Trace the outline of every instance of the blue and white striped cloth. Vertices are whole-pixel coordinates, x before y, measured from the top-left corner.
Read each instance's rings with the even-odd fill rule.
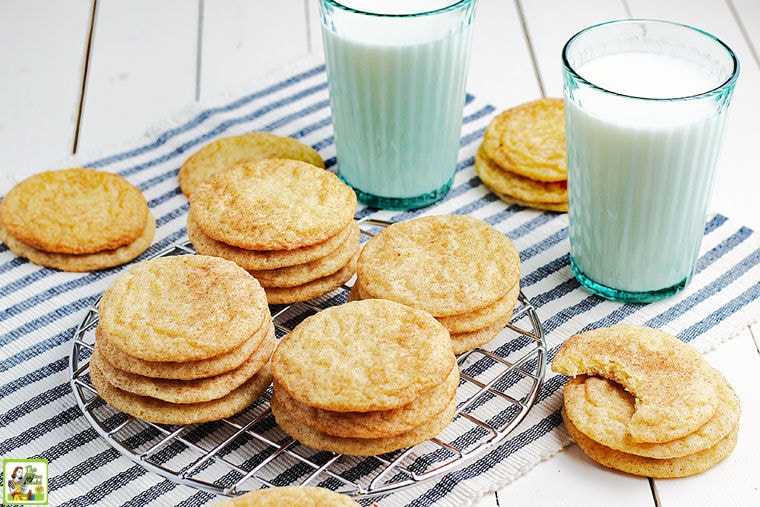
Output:
[[[51,505],[198,505],[215,503],[213,495],[176,484],[143,469],[111,448],[86,422],[71,391],[68,368],[73,334],[88,308],[125,267],[82,275],[41,268],[15,256],[0,244],[0,368],[1,376],[0,455],[6,458],[48,458]],[[551,353],[568,337],[582,330],[621,322],[638,323],[663,328],[704,352],[717,346],[760,317],[760,241],[755,233],[721,215],[712,216],[707,224],[697,271],[689,287],[679,295],[662,302],[646,305],[618,304],[590,295],[574,280],[568,264],[567,216],[505,205],[483,186],[473,170],[473,158],[489,120],[499,111],[469,96],[465,108],[458,170],[452,191],[443,202],[423,210],[403,213],[379,212],[360,208],[359,215],[400,221],[423,214],[467,213],[484,220],[511,237],[522,257],[522,291],[533,302],[544,328]],[[318,149],[330,168],[336,163],[324,67],[319,60],[307,59],[239,94],[194,107],[142,140],[101,155],[73,158],[60,167],[79,165],[120,173],[142,190],[158,222],[153,246],[138,261],[186,238],[185,228],[188,202],[178,189],[177,171],[187,156],[214,138],[252,131],[268,131],[296,138]],[[464,505],[528,472],[537,462],[554,454],[569,442],[559,415],[563,378],[549,372],[537,403],[505,443],[469,465],[432,482],[379,499],[380,505]],[[0,181],[0,195],[8,191],[14,181]]]

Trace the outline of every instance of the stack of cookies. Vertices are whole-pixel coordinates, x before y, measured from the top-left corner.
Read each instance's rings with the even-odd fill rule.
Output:
[[[233,262],[218,258],[198,255],[184,255],[158,258],[141,263],[119,276],[104,293],[100,302],[95,346],[89,366],[92,383],[106,402],[123,412],[148,421],[167,424],[190,424],[216,420],[236,414],[252,404],[270,386],[271,376],[268,365],[275,342],[274,328],[264,292],[256,280]]]
[[[739,399],[723,375],[707,363],[700,354],[680,340],[662,331],[643,326],[623,324],[584,332],[568,339],[557,352],[552,365],[555,371],[571,376],[564,390],[563,418],[569,434],[585,454],[604,466],[637,475],[659,478],[683,477],[698,474],[712,467],[730,454],[737,441],[740,411]]]
[[[333,173],[304,162],[284,159],[269,159],[237,164],[209,176],[191,195],[187,227],[188,237],[198,253],[231,259],[251,273],[265,289],[270,304],[287,304],[311,299],[336,289],[353,276],[359,249],[360,233],[354,218],[357,203],[356,194]]]
[[[487,127],[483,141],[475,156],[475,170],[485,185],[506,202],[543,210],[566,212],[568,207],[566,146],[563,99],[547,98],[528,103],[506,110],[494,118]]]
[[[254,132],[240,135],[221,138],[205,145],[199,150],[189,157],[181,167],[178,175],[180,188],[186,196],[191,195],[200,182],[210,175],[236,163],[263,159],[276,158],[292,159],[307,162],[321,168],[325,167],[323,159],[315,149],[293,138],[280,136],[267,132]]]
[[[10,250],[36,264],[66,271],[81,272],[108,268],[124,264],[136,258],[150,246],[155,232],[155,221],[140,190],[118,175],[84,168],[73,168],[36,174],[15,185],[0,202],[0,238]]]
[[[414,445],[436,436],[452,421],[456,408],[456,392],[459,382],[459,374],[447,330],[426,312],[387,300],[376,299],[348,303],[326,309],[304,320],[278,344],[272,357],[273,393],[271,409],[280,428],[297,440],[311,448],[352,455],[377,455]]]
[[[511,319],[520,291],[520,258],[512,242],[505,235],[481,220],[465,215],[442,215],[416,218],[390,225],[364,245],[357,263],[357,277],[350,294],[350,300],[377,298],[388,299],[427,311],[447,328],[456,354],[471,350],[492,340]]]

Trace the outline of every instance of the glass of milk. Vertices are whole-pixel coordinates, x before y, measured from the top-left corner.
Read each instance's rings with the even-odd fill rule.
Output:
[[[625,20],[605,23],[582,30],[568,41],[562,53],[568,169],[570,260],[575,277],[589,290],[608,299],[625,302],[649,302],[671,296],[685,287],[692,278],[702,238],[730,101],[739,72],[739,62],[731,49],[716,37],[695,28],[671,22],[652,20]]]
[[[424,207],[442,199],[451,187],[456,169],[461,130],[471,35],[471,26],[476,0],[319,0],[331,108],[337,154],[337,171],[340,178],[355,190],[360,201],[371,207],[402,210]]]

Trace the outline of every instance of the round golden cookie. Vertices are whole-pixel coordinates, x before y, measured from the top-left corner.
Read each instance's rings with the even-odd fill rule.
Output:
[[[722,374],[716,371],[716,381],[720,402],[713,417],[694,432],[677,439],[661,443],[644,443],[633,441],[628,433],[628,426],[635,409],[635,399],[618,384],[602,377],[579,376],[569,379],[564,389],[564,407],[566,414],[577,428],[591,439],[610,448],[627,453],[653,458],[662,459],[685,456],[713,446],[724,437],[739,423],[740,401]]]
[[[0,241],[4,242],[11,251],[37,265],[53,268],[69,272],[84,272],[105,269],[125,264],[133,260],[146,251],[152,243],[155,233],[155,219],[149,211],[148,221],[141,235],[133,242],[112,250],[104,250],[96,253],[84,254],[50,253],[26,244],[12,236],[0,224]]]
[[[507,292],[504,296],[492,304],[474,311],[462,314],[439,317],[435,318],[445,326],[451,333],[460,333],[477,331],[492,324],[497,321],[501,321],[505,318],[511,319],[512,314],[519,295],[520,288],[519,283],[515,283],[514,287]],[[353,285],[349,296],[350,300],[372,299],[364,296],[361,285],[361,281],[357,280],[355,284]]]
[[[266,296],[269,304],[288,304],[306,301],[310,300],[328,293],[340,287],[349,280],[355,273],[358,253],[343,267],[334,273],[300,285],[292,287],[270,287],[266,288]]]
[[[545,182],[533,180],[504,169],[488,159],[481,144],[476,154],[474,165],[476,172],[485,185],[498,194],[503,194],[528,203],[567,205],[568,201],[567,186],[567,181]]]
[[[185,425],[219,420],[236,414],[246,409],[265,393],[271,382],[272,378],[268,367],[264,367],[245,383],[222,398],[205,402],[185,404],[175,404],[145,396],[136,395],[117,388],[108,383],[98,366],[97,362],[91,360],[89,368],[90,377],[93,385],[103,400],[116,409],[140,419],[160,424]]]
[[[342,230],[353,220],[357,202],[356,194],[333,173],[304,162],[281,159],[271,159],[237,164],[212,175],[202,182],[190,196],[190,215],[204,233],[217,241],[249,250],[289,250],[322,243]]]
[[[85,168],[74,168],[34,174],[13,187],[0,202],[0,223],[12,237],[27,245],[49,253],[88,254],[117,249],[136,241],[144,232],[149,220],[149,208],[141,191],[119,175]]]
[[[266,270],[304,264],[326,256],[341,246],[359,225],[353,220],[348,226],[323,242],[313,245],[296,249],[263,251],[243,249],[214,240],[205,234],[197,225],[190,214],[188,215],[187,224],[187,234],[197,253],[225,258],[235,262],[246,270]]]
[[[635,475],[656,478],[675,478],[691,476],[701,473],[711,468],[730,455],[736,444],[738,437],[739,424],[735,425],[728,434],[711,447],[685,456],[672,458],[660,459],[640,456],[615,450],[598,443],[582,433],[567,416],[563,407],[562,413],[566,429],[581,450],[591,459],[604,466]]]
[[[466,332],[450,334],[453,349],[456,354],[460,354],[486,344],[495,338],[504,328],[511,321],[512,315],[510,314],[499,318],[501,319],[478,330]]]
[[[386,300],[373,299],[353,302],[327,308],[305,319],[280,341],[273,354],[271,363],[272,373],[278,384],[299,402],[318,408],[339,412],[365,412],[398,408],[416,399],[424,392],[442,383],[456,363],[447,330],[427,312]]]
[[[96,347],[100,349],[109,362],[116,368],[123,371],[152,378],[165,379],[188,380],[210,377],[224,373],[239,367],[270,336],[275,337],[274,326],[270,319],[268,323],[264,323],[252,336],[241,345],[221,355],[204,360],[180,362],[168,362],[146,361],[127,354],[111,343],[107,334],[103,332],[101,326],[96,327],[95,334]]]
[[[491,120],[485,132],[482,146],[488,158],[503,168],[519,175],[538,181],[553,182],[567,180],[566,145],[563,98],[543,98],[508,109]]]
[[[509,205],[518,205],[522,207],[535,209],[545,211],[564,213],[568,213],[568,203],[555,203],[533,202],[524,201],[499,192],[493,191],[496,196],[505,203]]]
[[[348,438],[329,435],[302,423],[286,412],[273,412],[276,421],[283,431],[301,443],[313,449],[357,456],[367,456],[378,455],[413,446],[435,437],[441,433],[452,421],[456,411],[456,400],[452,400],[446,409],[428,421],[407,432],[385,438]]]
[[[520,259],[516,249],[508,237],[487,223],[466,215],[439,215],[415,218],[388,226],[365,244],[361,251],[357,265],[357,278],[360,282],[362,293],[367,297],[391,299],[427,311],[437,317],[465,314],[495,303],[520,281]]]
[[[346,240],[334,251],[321,258],[302,264],[267,270],[249,270],[250,274],[254,276],[265,289],[271,287],[280,287],[285,288],[299,286],[333,274],[350,263],[352,259],[358,255],[360,243],[360,231],[357,225]]]
[[[365,412],[333,412],[308,406],[295,400],[285,389],[279,388],[275,381],[274,386],[274,393],[271,400],[274,412],[287,412],[288,415],[318,431],[334,436],[352,438],[385,438],[407,432],[430,420],[447,408],[454,397],[459,383],[459,368],[453,368],[443,383],[427,391],[408,404],[398,408],[389,410]]]
[[[146,361],[177,362],[204,360],[221,355],[241,345],[270,318],[265,291],[250,274],[231,261],[215,257],[198,255],[179,255],[152,259],[138,264],[119,276],[104,293],[99,304],[99,324],[112,344],[127,354]]]
[[[619,324],[608,328],[600,328],[584,332],[567,339],[557,352],[552,363],[553,370],[569,376],[596,375],[610,379],[620,384],[636,398],[636,409],[630,420],[629,431],[632,439],[638,442],[659,443],[683,437],[695,431],[713,417],[719,401],[715,383],[714,368],[694,349],[677,338],[660,330],[638,325]]]
[[[249,492],[243,495],[224,500],[218,503],[215,507],[283,507],[287,506],[298,507],[355,507],[360,505],[347,496],[324,488],[312,486],[283,486],[281,487],[272,487]]]
[[[111,385],[124,391],[143,396],[147,396],[173,403],[182,404],[203,402],[221,398],[244,383],[259,371],[268,362],[275,343],[274,335],[270,335],[252,355],[245,359],[239,367],[229,371],[215,376],[189,380],[159,379],[138,375],[120,370],[114,367],[96,346],[93,352],[93,357],[98,355],[97,364],[102,374]]]
[[[245,134],[217,139],[205,145],[187,159],[180,169],[178,174],[180,188],[185,195],[189,196],[201,182],[210,175],[236,163],[262,159],[279,158],[301,160],[321,168],[325,167],[323,159],[315,149],[295,139],[288,137],[283,137],[267,132],[253,132]]]
[[[452,334],[478,331],[497,322],[509,322],[511,318],[520,293],[519,280],[504,296],[492,304],[464,314],[436,317]]]

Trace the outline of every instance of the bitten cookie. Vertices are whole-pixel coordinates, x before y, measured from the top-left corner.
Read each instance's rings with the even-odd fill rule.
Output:
[[[323,159],[315,149],[293,138],[280,136],[267,132],[254,132],[245,134],[217,139],[205,145],[187,159],[180,169],[178,175],[180,188],[185,195],[189,196],[206,177],[236,163],[262,159],[277,158],[301,160],[321,168],[325,168]]]
[[[569,379],[564,391],[564,402],[565,416],[570,419],[578,430],[600,444],[622,452],[651,458],[664,459],[681,457],[701,451],[715,445],[733,430],[739,422],[740,410],[739,399],[722,374],[716,371],[716,383],[720,402],[713,417],[694,432],[680,438],[660,443],[638,442],[632,439],[628,431],[631,418],[635,410],[635,398],[615,382],[601,377],[579,376]]]
[[[695,431],[712,418],[719,403],[714,370],[696,350],[672,335],[646,326],[621,324],[584,332],[567,339],[557,352],[552,363],[554,371],[570,376],[595,375],[611,379],[620,384],[636,398],[635,410],[630,419],[629,430],[632,440],[640,442],[659,443],[683,437]]]
[[[672,478],[685,477],[701,473],[716,465],[728,456],[733,450],[736,444],[738,436],[738,424],[728,434],[712,446],[692,454],[680,457],[660,459],[652,458],[626,453],[609,448],[589,438],[576,428],[563,409],[563,418],[568,432],[579,447],[589,458],[607,467],[626,472],[635,475],[657,478]]]

